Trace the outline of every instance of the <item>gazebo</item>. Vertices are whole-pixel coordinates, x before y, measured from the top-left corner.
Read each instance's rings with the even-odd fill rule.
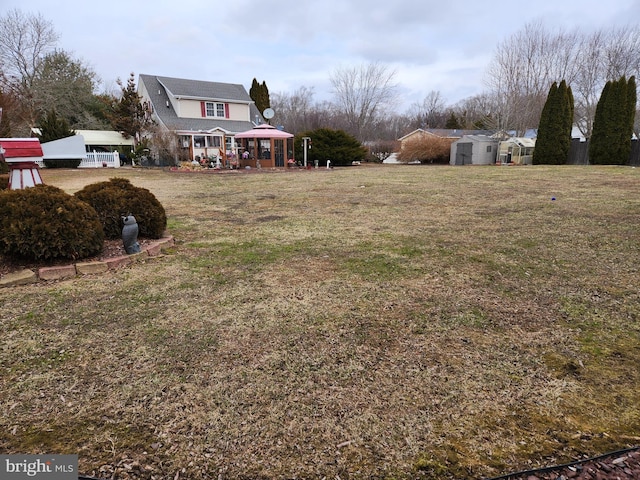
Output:
[[[261,124],[248,131],[235,134],[235,138],[238,142],[239,146],[240,167],[246,167],[259,168],[284,167],[294,162],[294,150],[293,141],[294,135],[280,130],[269,124]]]

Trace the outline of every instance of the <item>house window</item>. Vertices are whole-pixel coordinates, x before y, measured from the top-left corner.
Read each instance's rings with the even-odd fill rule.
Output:
[[[207,146],[210,147],[220,147],[221,143],[221,137],[219,136],[208,136],[207,139],[208,139],[208,143]]]
[[[205,108],[206,116],[209,117],[225,118],[225,104],[223,103],[209,102],[205,102]]]
[[[486,148],[486,152],[489,153],[493,152],[492,151],[492,146],[490,145],[489,144]]]

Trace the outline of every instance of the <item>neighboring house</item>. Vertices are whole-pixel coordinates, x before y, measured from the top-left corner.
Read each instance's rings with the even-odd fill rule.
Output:
[[[399,138],[398,141],[402,144],[407,141],[432,136],[454,140],[459,139],[466,135],[492,135],[496,132],[487,130],[475,130],[453,129],[425,129],[419,128]]]
[[[533,153],[535,148],[536,138],[516,137],[512,137],[500,142],[498,149],[498,156],[495,163],[499,164],[532,165]]]
[[[399,138],[397,142],[400,142],[400,150],[409,142],[422,140],[426,138],[433,137],[445,138],[454,139],[460,138],[460,136],[450,136],[450,132],[454,132],[449,130],[423,129],[419,128]]]
[[[238,133],[249,131],[264,120],[244,86],[237,84],[192,80],[142,74],[139,76],[138,91],[143,107],[157,124],[167,131],[177,134],[179,138],[180,158],[193,160],[197,158],[220,159],[226,162],[236,162],[240,154],[234,136]]]
[[[399,138],[400,146],[401,149],[407,142],[421,140],[430,136],[434,136],[436,135],[419,128]]]
[[[452,143],[450,157],[450,165],[489,165],[495,163],[499,143],[498,139],[485,135],[466,135]]]

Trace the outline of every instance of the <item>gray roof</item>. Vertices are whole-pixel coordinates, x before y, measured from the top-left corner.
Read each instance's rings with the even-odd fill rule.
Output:
[[[496,132],[493,130],[477,130],[455,129],[436,129],[428,128],[424,131],[443,137],[448,138],[460,138],[464,136],[477,135],[485,135],[490,136]]]
[[[139,74],[139,83],[144,84],[150,98],[154,112],[167,129],[181,131],[208,131],[218,128],[230,133],[238,133],[252,129],[255,125],[250,121],[238,121],[223,119],[199,118],[182,118],[178,117],[170,102],[168,108],[166,103],[170,95],[177,98],[185,98],[201,100],[249,104],[250,118],[254,119],[257,114],[261,122],[262,117],[243,85],[173,78],[150,75]]]
[[[491,137],[487,135],[479,134],[474,134],[470,135],[464,135],[459,139],[455,142],[469,141],[484,142],[498,143],[499,141],[498,139]]]

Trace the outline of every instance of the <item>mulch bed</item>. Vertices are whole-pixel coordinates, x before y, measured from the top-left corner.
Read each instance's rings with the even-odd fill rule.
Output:
[[[70,259],[41,260],[23,259],[2,255],[0,255],[0,277],[13,272],[26,269],[36,271],[40,268],[46,267],[66,265],[80,261],[84,262],[101,261],[108,259],[126,255],[122,239],[114,239],[112,240],[105,240],[103,249],[99,254],[74,261]],[[138,238],[138,242],[142,248],[153,242],[151,240]]]
[[[494,478],[490,480],[566,480],[570,479],[581,480],[629,480],[640,479],[640,446],[633,448],[610,453],[600,456],[578,461],[563,465],[555,466],[509,474]]]

